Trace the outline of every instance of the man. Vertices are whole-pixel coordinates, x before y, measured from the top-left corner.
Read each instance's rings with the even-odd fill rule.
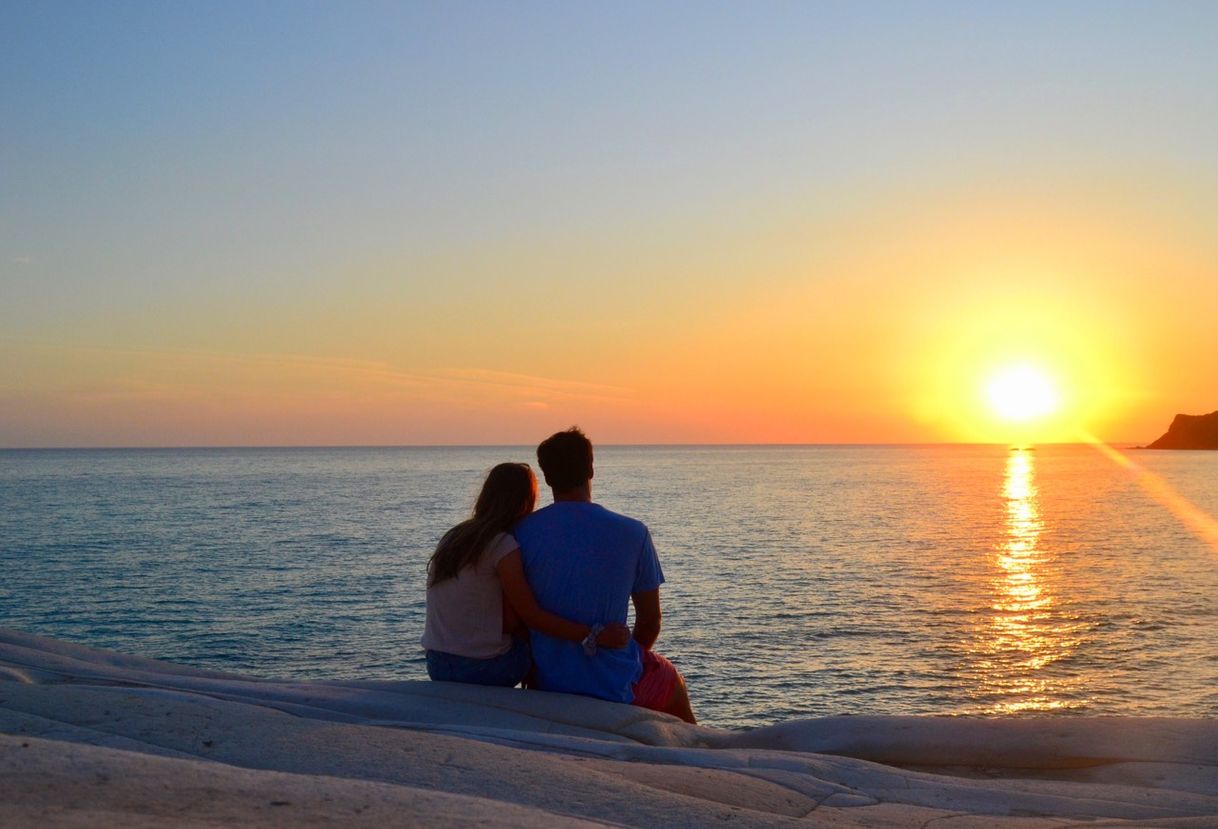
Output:
[[[595,627],[585,643],[571,642],[530,632],[538,689],[582,694],[659,710],[695,722],[684,680],[668,660],[651,650],[661,628],[659,585],[665,580],[649,533],[644,523],[612,512],[592,502],[593,455],[591,441],[576,427],[547,438],[537,449],[538,459],[546,482],[553,491],[554,503],[525,517],[512,531],[521,549],[525,575],[540,605],[552,613]],[[623,649],[595,648],[596,626],[627,620],[628,601],[634,604],[636,621],[631,642]]]

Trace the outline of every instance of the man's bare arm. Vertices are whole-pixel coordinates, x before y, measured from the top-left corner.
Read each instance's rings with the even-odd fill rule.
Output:
[[[632,637],[645,649],[649,649],[653,646],[659,635],[661,627],[661,609],[658,588],[652,590],[632,594],[631,598],[635,611],[635,624]]]

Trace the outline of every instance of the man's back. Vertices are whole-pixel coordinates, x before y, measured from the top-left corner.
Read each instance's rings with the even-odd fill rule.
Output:
[[[630,595],[657,589],[664,579],[649,533],[643,523],[584,501],[559,501],[524,518],[513,532],[520,546],[526,576],[540,605],[548,611],[584,624],[626,623]],[[638,644],[632,641],[626,649],[600,649],[593,658],[585,655],[580,644],[531,633],[538,686],[544,690],[578,693],[627,703],[633,699],[631,687],[642,671]]]

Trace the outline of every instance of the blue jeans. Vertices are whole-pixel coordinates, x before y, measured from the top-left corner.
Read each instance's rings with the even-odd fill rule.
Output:
[[[486,659],[471,658],[434,650],[426,650],[427,669],[430,680],[507,687],[513,687],[524,679],[531,667],[531,653],[528,640],[523,638],[514,638],[512,648],[502,655]]]

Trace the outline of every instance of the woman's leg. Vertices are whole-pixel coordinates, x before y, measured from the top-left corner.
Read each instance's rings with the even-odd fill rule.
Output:
[[[511,650],[499,656],[487,659],[478,659],[431,650],[427,651],[428,675],[434,681],[441,681],[504,687],[512,687],[523,680],[529,669],[531,659],[527,640],[514,639]]]
[[[455,656],[444,652],[427,649],[426,654],[427,674],[432,681],[460,681],[453,678],[459,673],[453,662]]]

